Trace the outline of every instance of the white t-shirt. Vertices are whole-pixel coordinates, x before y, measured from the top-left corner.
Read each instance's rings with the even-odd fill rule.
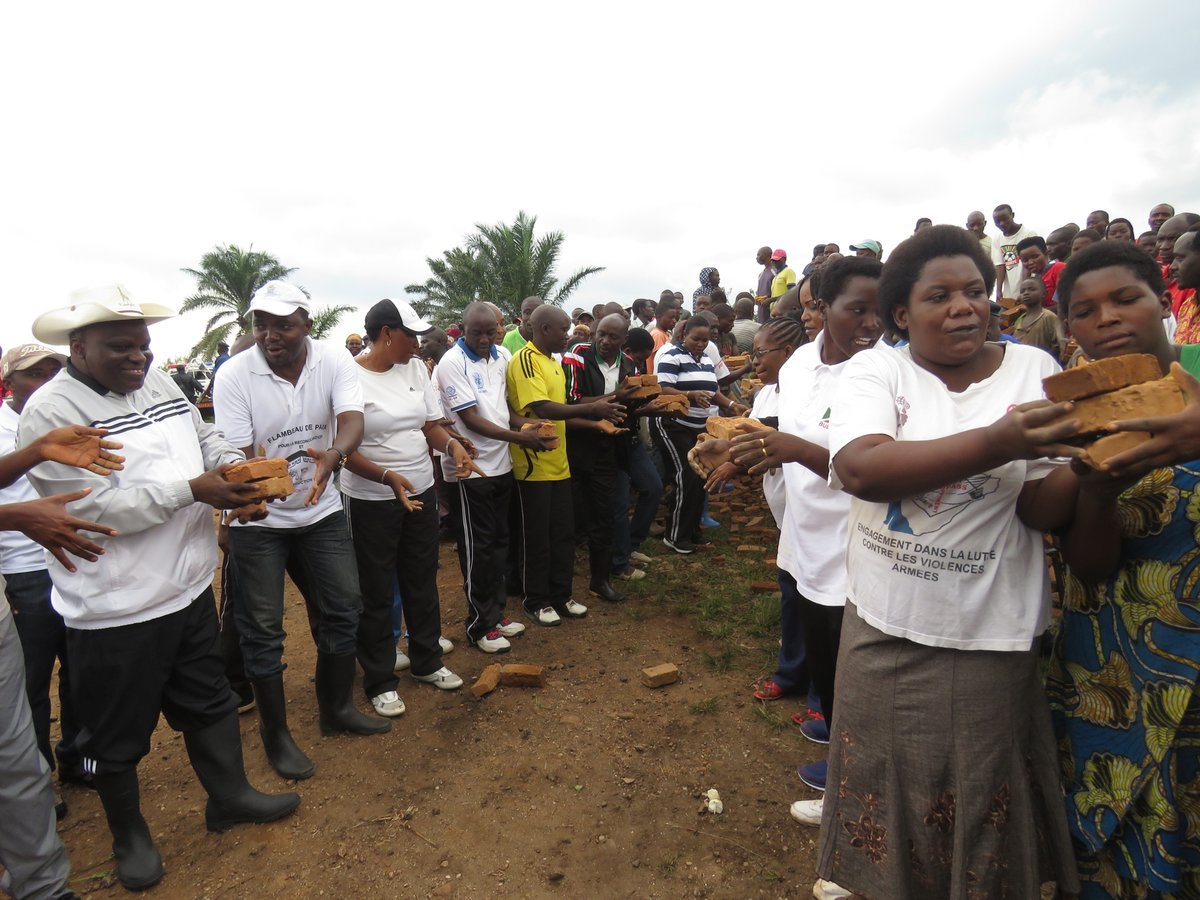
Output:
[[[845,606],[847,585],[846,559],[847,529],[851,498],[799,463],[786,463],[783,468],[787,497],[776,564],[793,576],[801,595],[815,603],[826,606]],[[779,429],[826,449],[829,445],[829,423],[834,395],[846,362],[830,366],[821,362],[821,350],[826,338],[823,330],[814,341],[799,348],[780,370]]]
[[[782,468],[768,471],[763,475],[763,487],[764,495],[777,526],[781,528],[784,517],[784,509],[786,501],[786,493]],[[750,417],[760,420],[779,416],[780,396],[777,385],[767,385],[756,394]]]
[[[45,552],[41,546],[19,531],[0,531],[0,573],[11,574],[34,572],[47,568]],[[0,402],[0,455],[7,455],[17,448],[17,430],[20,417],[8,402]],[[39,495],[23,474],[7,488],[0,489],[0,504],[18,503],[38,499]]]
[[[1005,282],[1002,296],[1014,299],[1018,297],[1022,270],[1022,265],[1016,251],[1016,245],[1026,237],[1038,236],[1038,232],[1023,224],[1011,237],[998,232],[992,241],[991,254],[993,266],[1004,266],[1006,270]]]
[[[461,338],[443,356],[435,371],[443,410],[458,431],[474,443],[479,454],[475,462],[488,476],[501,475],[512,471],[512,465],[508,442],[484,437],[466,426],[458,413],[473,406],[485,420],[507,431],[510,427],[507,398],[506,372],[511,356],[506,349],[493,345],[492,352],[488,357],[477,357]],[[443,475],[449,460],[453,472],[452,459],[448,457],[443,462]],[[473,473],[469,477],[481,477]]]
[[[292,497],[268,503],[268,517],[257,524],[275,528],[291,528],[311,524],[341,509],[340,495],[334,484],[328,484],[316,505],[304,507],[316,473],[316,461],[305,454],[308,447],[320,453],[332,447],[337,433],[336,416],[344,412],[364,410],[357,365],[343,347],[306,340],[307,358],[296,385],[273,373],[258,345],[230,358],[221,368],[221,376],[214,381],[214,406],[217,426],[235,448],[251,448],[252,455],[287,459],[296,490]],[[245,527],[235,522],[232,527]]]
[[[1048,578],[1041,533],[1020,523],[1014,508],[1024,483],[1043,479],[1063,460],[1016,460],[921,495],[890,503],[851,499],[847,561],[849,595],[864,620],[881,631],[926,645],[968,650],[1022,651],[1046,628],[1049,618]],[[1007,343],[1002,363],[991,376],[959,393],[951,393],[942,381],[913,362],[909,347],[861,351],[846,364],[836,392],[831,418],[831,485],[838,488],[837,453],[858,437],[879,434],[910,441],[937,439],[994,423],[1014,405],[1043,397],[1041,379],[1060,370],[1058,365],[1040,349]]]
[[[423,360],[415,357],[404,365],[395,365],[389,371],[380,373],[358,366],[364,402],[365,434],[357,451],[365,458],[408,479],[418,494],[432,487],[434,479],[428,443],[422,429],[427,422],[440,420],[442,416],[440,401],[433,389]],[[396,496],[386,485],[356,475],[344,469],[341,475],[341,490],[350,497],[365,500],[391,500]]]

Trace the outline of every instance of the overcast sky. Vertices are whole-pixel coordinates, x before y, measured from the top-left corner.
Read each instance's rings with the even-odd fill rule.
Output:
[[[922,216],[962,225],[969,210],[1010,202],[1019,221],[1044,233],[1099,206],[1142,227],[1157,201],[1200,212],[1200,77],[1194,71],[1200,4],[1040,3],[1028,9],[991,3],[642,3],[269,3],[21,4],[6,11],[0,68],[6,83],[2,238],[8,260],[0,332],[3,348],[29,340],[31,320],[78,288],[120,281],[136,298],[179,305],[195,285],[181,270],[217,244],[254,245],[293,267],[317,304],[370,304],[428,276],[424,260],[460,243],[476,222],[510,221],[521,208],[567,236],[561,275],[590,264],[608,267],[585,282],[568,306],[655,296],[667,285],[691,294],[702,266],[715,265],[733,291],[754,286],[758,246],[782,247],[801,265],[817,241],[876,238],[890,251]],[[151,329],[158,359],[183,354],[199,336],[206,316],[192,314]],[[345,320],[338,335],[361,328],[358,314]]]

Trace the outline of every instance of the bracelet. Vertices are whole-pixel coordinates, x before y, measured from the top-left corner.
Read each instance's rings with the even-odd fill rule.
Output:
[[[457,443],[457,439],[451,437],[447,442],[443,451],[442,451],[444,455],[449,455],[450,451],[451,444]]]
[[[386,484],[387,475],[391,474],[391,470],[384,468],[382,474],[379,479],[379,483]]]
[[[340,449],[335,446],[331,446],[329,449],[338,454],[340,460],[335,465],[335,471],[339,470],[343,468],[349,456],[349,454]]]

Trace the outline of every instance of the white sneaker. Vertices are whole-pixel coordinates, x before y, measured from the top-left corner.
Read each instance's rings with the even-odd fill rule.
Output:
[[[561,618],[557,612],[551,607],[543,607],[530,614],[538,624],[546,626],[558,626],[561,622]]]
[[[849,898],[853,896],[852,892],[845,889],[833,882],[818,878],[813,887],[813,896],[819,900],[842,900],[842,898]]]
[[[431,684],[442,690],[455,690],[463,685],[462,679],[445,666],[435,672],[428,675],[418,675],[412,672],[412,677],[418,681]]]
[[[587,616],[588,608],[582,604],[577,602],[572,599],[566,602],[564,608],[568,616],[575,618],[579,618]]]
[[[442,654],[449,654],[455,649],[455,645],[448,639],[443,636],[439,636],[439,644]]]
[[[378,715],[391,718],[401,716],[405,711],[406,707],[396,691],[387,691],[371,698],[371,703]]]
[[[645,577],[646,575],[645,571],[634,567],[630,566],[626,571],[618,574],[618,577],[624,580],[636,581]]]
[[[483,651],[490,654],[509,651],[511,645],[507,639],[498,631],[493,630],[489,632],[482,638],[476,641],[476,646]]]
[[[815,800],[800,800],[793,803],[790,808],[790,814],[793,819],[804,825],[819,827],[821,822],[823,803],[823,797]]]
[[[408,656],[397,647],[394,667],[394,671],[402,671],[410,668],[411,662]]]
[[[525,625],[520,623],[514,622],[505,615],[497,624],[495,630],[505,637],[513,637],[524,633],[526,629]]]
[[[653,558],[648,555],[638,551],[630,552],[630,560],[638,562],[645,564],[653,563]]]

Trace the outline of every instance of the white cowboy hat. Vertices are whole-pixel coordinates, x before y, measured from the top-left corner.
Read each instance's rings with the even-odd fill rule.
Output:
[[[118,284],[101,288],[76,291],[70,297],[71,305],[44,313],[35,320],[32,327],[33,333],[38,340],[50,345],[63,346],[68,345],[70,333],[85,326],[106,322],[142,320],[148,325],[176,316],[178,311],[165,305],[156,303],[139,303],[132,300],[126,288]]]

